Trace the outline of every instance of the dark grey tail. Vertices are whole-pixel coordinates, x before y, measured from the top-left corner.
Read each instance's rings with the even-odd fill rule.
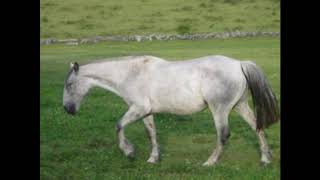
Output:
[[[271,88],[265,76],[262,71],[257,65],[250,61],[242,61],[241,64],[242,70],[244,74],[248,84],[249,89],[251,93],[253,101],[254,109],[257,121],[257,130],[263,129],[276,122],[279,121],[279,112],[278,103],[276,97]]]

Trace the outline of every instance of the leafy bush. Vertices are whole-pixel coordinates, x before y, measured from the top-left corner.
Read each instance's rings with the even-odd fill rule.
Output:
[[[190,33],[191,29],[192,28],[188,25],[179,25],[176,29],[176,30],[178,33],[179,34],[185,34]]]
[[[47,23],[49,21],[47,17],[43,17],[41,20],[42,22]]]

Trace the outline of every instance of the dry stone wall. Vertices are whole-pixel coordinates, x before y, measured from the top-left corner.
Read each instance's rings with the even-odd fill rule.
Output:
[[[97,36],[89,38],[69,39],[57,39],[53,38],[43,39],[40,40],[40,45],[42,45],[57,44],[57,43],[69,45],[90,44],[92,44],[104,41],[135,41],[139,42],[144,41],[152,41],[156,40],[160,41],[179,40],[190,40],[213,39],[222,39],[242,37],[247,37],[268,36],[275,37],[280,36],[280,32],[265,32],[261,31],[257,32],[246,32],[234,31],[234,32],[212,33],[204,33],[192,34],[176,35],[154,34],[146,35],[116,36]]]

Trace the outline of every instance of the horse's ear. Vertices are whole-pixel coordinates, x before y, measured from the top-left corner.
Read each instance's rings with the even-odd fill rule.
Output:
[[[78,72],[79,68],[79,64],[76,62],[72,63],[70,63],[70,68],[74,70],[76,71],[74,72]]]

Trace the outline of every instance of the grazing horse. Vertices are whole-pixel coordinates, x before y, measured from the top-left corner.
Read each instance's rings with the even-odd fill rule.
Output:
[[[267,164],[271,162],[271,154],[265,136],[263,129],[279,120],[279,114],[277,100],[265,76],[259,67],[251,61],[240,61],[227,57],[218,55],[216,56],[209,56],[183,61],[169,61],[153,56],[130,56],[111,59],[107,59],[87,64],[80,67],[78,63],[71,63],[70,70],[65,80],[63,98],[63,105],[66,111],[70,114],[75,114],[79,109],[81,101],[88,91],[93,87],[100,87],[110,91],[123,98],[129,107],[128,110],[118,122],[116,126],[116,130],[119,141],[119,147],[127,157],[132,157],[134,154],[134,146],[125,138],[124,130],[126,126],[142,118],[150,139],[152,147],[150,156],[147,162],[151,163],[155,163],[159,161],[159,146],[157,142],[153,114],[165,112],[180,115],[186,115],[198,112],[208,107],[212,114],[217,133],[217,143],[216,147],[211,155],[203,165],[208,166],[216,164],[223,150],[223,147],[230,135],[228,120],[228,115],[232,109],[239,113],[256,133],[260,143],[261,157],[261,162]],[[248,106],[248,91],[252,95],[254,111]]]

